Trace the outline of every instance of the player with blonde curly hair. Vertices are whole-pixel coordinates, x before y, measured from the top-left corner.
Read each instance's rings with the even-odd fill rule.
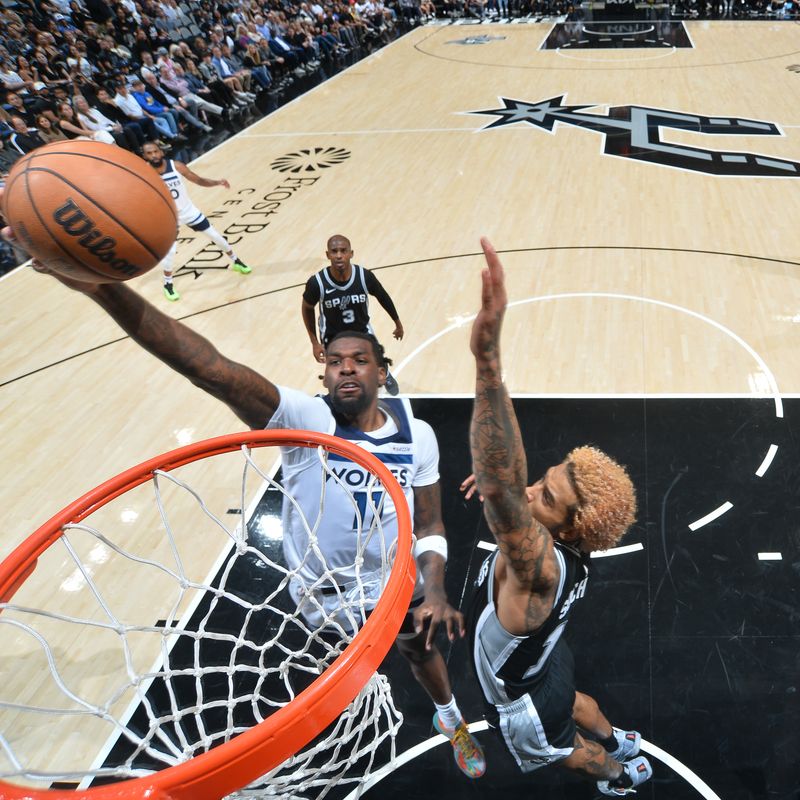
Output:
[[[482,305],[473,325],[470,347],[476,360],[476,390],[470,435],[474,474],[461,485],[469,497],[477,489],[484,502],[484,515],[499,547],[480,567],[467,625],[476,674],[490,709],[487,717],[524,773],[555,762],[596,782],[601,794],[621,797],[653,775],[648,760],[639,754],[641,734],[613,728],[592,698],[575,690],[573,657],[562,636],[574,603],[584,596],[588,580],[590,551],[614,546],[636,519],[635,489],[625,469],[602,451],[588,446],[576,448],[532,486],[527,486],[527,460],[514,410],[502,378],[500,359],[500,332],[507,301],[502,265],[492,245],[485,239],[481,240],[488,268],[482,272]]]

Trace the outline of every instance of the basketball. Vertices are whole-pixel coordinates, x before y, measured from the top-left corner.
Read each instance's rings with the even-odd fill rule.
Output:
[[[31,255],[59,274],[82,282],[105,283],[132,279],[155,267],[168,252],[177,235],[177,213],[168,188],[155,170],[141,158],[116,145],[80,140],[54,142],[34,150],[15,163],[8,176],[3,201],[3,214],[20,244]]]

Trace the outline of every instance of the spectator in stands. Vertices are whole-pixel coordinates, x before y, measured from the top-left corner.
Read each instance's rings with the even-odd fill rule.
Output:
[[[167,91],[160,82],[156,73],[145,73],[146,93],[150,94],[155,100],[174,114],[176,118],[193,127],[204,132],[211,132],[211,127],[196,116],[199,110],[199,105],[192,99],[177,97]]]
[[[45,50],[38,48],[34,51],[32,62],[35,67],[40,78],[46,86],[52,89],[55,85],[65,85],[70,82],[68,71],[65,64],[62,60],[58,60],[50,61]]]
[[[37,69],[30,63],[26,57],[18,55],[16,59],[16,71],[20,78],[27,83],[30,83],[34,91],[39,91],[46,88],[46,84],[42,81]]]
[[[188,103],[203,112],[211,113],[217,116],[221,116],[224,110],[223,106],[212,102],[207,98],[195,93],[191,89],[180,64],[170,61],[169,69],[163,67],[160,85],[176,97]]]
[[[66,60],[67,66],[72,73],[79,72],[90,82],[97,70],[89,61],[76,44],[69,47],[69,55]]]
[[[244,68],[249,69],[251,73],[262,89],[268,89],[272,82],[272,75],[267,65],[267,61],[262,55],[261,49],[252,41],[244,51],[241,63]]]
[[[64,102],[59,105],[57,110],[60,128],[67,138],[72,139],[77,139],[82,138],[111,144],[115,144],[113,137],[107,131],[101,130],[91,130],[83,126],[75,113],[70,103]]]
[[[224,80],[232,77],[238,80],[244,93],[250,93],[250,88],[252,77],[250,71],[245,69],[236,69],[231,60],[223,55],[222,48],[218,45],[212,46],[211,57],[211,62],[219,75]],[[255,100],[255,94],[251,96]]]
[[[172,126],[164,119],[155,115],[141,105],[134,95],[129,91],[127,83],[121,79],[116,86],[116,93],[113,100],[114,104],[125,114],[128,119],[138,122],[142,125],[148,138],[158,139],[161,135],[169,140],[185,142],[186,138],[177,132],[177,125]],[[139,87],[144,90],[143,82],[137,79]]]
[[[243,97],[239,97],[227,84],[218,78],[212,77],[210,81],[205,81],[196,63],[192,60],[185,60],[185,67],[176,66],[176,74],[185,79],[194,93],[203,96],[233,112],[244,110],[250,107],[250,101]]]
[[[39,136],[46,144],[52,142],[68,139],[61,129],[57,121],[52,121],[47,114],[42,113],[36,117],[36,126]]]
[[[97,108],[92,108],[86,98],[80,94],[73,99],[74,110],[81,126],[95,133],[100,131],[104,131],[111,135],[117,145],[136,153],[139,148],[137,138],[133,132],[126,129],[120,124],[106,117]]]
[[[45,143],[38,134],[36,128],[29,128],[24,120],[18,116],[11,116],[11,125],[13,132],[9,138],[9,143],[10,147],[15,149],[21,154],[25,154],[41,146]]]
[[[119,125],[125,132],[126,139],[133,146],[129,148],[138,153],[149,136],[145,133],[145,126],[139,122],[127,118],[120,108],[115,105],[109,91],[104,87],[99,87],[96,99],[92,107],[107,119]],[[154,129],[153,135],[157,134]]]
[[[140,54],[140,58],[141,66],[139,70],[139,74],[146,83],[149,76],[159,76],[159,71],[152,54],[150,51],[143,50]]]
[[[16,92],[29,90],[33,88],[33,80],[24,81],[12,68],[9,60],[5,57],[0,57],[0,84],[8,91]]]

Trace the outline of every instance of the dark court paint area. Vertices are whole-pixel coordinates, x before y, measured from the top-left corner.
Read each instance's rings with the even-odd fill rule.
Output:
[[[724,800],[797,800],[800,796],[798,760],[800,705],[800,539],[797,449],[800,432],[800,401],[784,401],[785,418],[779,420],[772,400],[716,399],[615,400],[525,399],[514,401],[526,447],[531,482],[575,446],[591,442],[627,465],[638,492],[639,520],[621,544],[642,543],[643,550],[593,561],[587,596],[576,608],[566,635],[576,659],[577,688],[595,697],[614,725],[640,730],[645,739],[679,760]],[[487,774],[477,782],[466,779],[457,770],[445,745],[437,747],[382,781],[365,797],[420,798],[586,798],[600,796],[594,787],[553,766],[528,776],[520,774],[492,732],[477,734],[487,751]],[[415,400],[415,414],[431,422],[440,439],[443,510],[450,540],[447,589],[454,605],[462,604],[486,552],[475,543],[492,540],[475,501],[464,503],[456,487],[469,471],[468,430],[471,400]],[[430,736],[430,703],[395,653],[387,661],[397,702],[409,720],[400,735],[400,751]],[[450,647],[440,635],[458,701],[471,722],[482,716],[482,702],[463,640]],[[658,759],[653,757],[654,779],[638,790],[638,797],[677,800],[703,797],[701,792]],[[694,532],[688,526],[728,501],[733,508]],[[763,478],[755,475],[772,442],[780,448]],[[782,561],[760,561],[758,553],[780,552]]]

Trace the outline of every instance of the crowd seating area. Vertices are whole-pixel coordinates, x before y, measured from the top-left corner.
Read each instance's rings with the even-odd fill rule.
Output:
[[[188,161],[316,83],[385,44],[412,26],[431,20],[473,21],[555,17],[578,21],[594,7],[609,3],[574,4],[561,0],[246,0],[0,0],[0,180],[20,157],[47,142],[84,137],[139,152],[145,139],[159,139],[166,151]],[[666,18],[751,17],[794,18],[798,13],[796,0],[676,0],[672,2],[630,3],[630,7]],[[0,275],[18,263],[22,254],[0,242]]]

